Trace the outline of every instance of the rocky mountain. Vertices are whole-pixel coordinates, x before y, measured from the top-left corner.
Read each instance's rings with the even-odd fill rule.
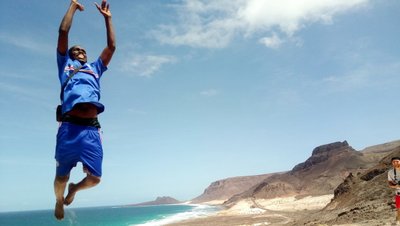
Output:
[[[162,197],[157,197],[156,200],[152,201],[146,202],[130,205],[131,206],[142,206],[159,205],[176,204],[182,203],[181,202],[171,197],[165,196]]]
[[[318,146],[314,149],[310,157],[305,161],[295,166],[292,170],[287,172],[267,174],[255,176],[230,178],[214,182],[206,189],[202,195],[192,201],[199,202],[211,202],[215,200],[228,200],[223,204],[228,208],[243,200],[252,200],[294,196],[298,197],[311,195],[312,196],[328,194],[334,194],[334,198],[326,208],[316,213],[307,213],[305,218],[297,218],[291,225],[329,225],[353,222],[365,225],[385,225],[385,219],[388,223],[394,216],[393,190],[387,187],[387,171],[390,167],[390,159],[394,156],[400,156],[400,141],[395,141],[373,146],[357,151],[350,146],[346,141]]]
[[[372,167],[363,172],[349,174],[346,178],[334,191],[334,197],[330,203],[322,210],[312,215],[307,216],[307,219],[300,219],[292,225],[309,225],[326,224],[330,225],[334,224],[355,223],[362,225],[386,225],[394,220],[395,205],[393,198],[394,194],[394,190],[388,187],[387,182],[387,171],[391,169],[391,158],[395,156],[400,156],[400,146],[397,144],[392,146],[385,152],[378,148],[376,153],[385,153],[385,156]]]
[[[335,188],[348,176],[350,172],[361,172],[371,167],[376,163],[376,159],[370,156],[366,157],[362,152],[357,151],[350,146],[347,141],[343,141],[319,146],[314,149],[311,156],[304,162],[297,165],[290,171],[282,174],[270,176],[258,184],[246,191],[229,199],[225,204],[229,206],[240,200],[248,198],[263,199],[267,199],[279,197],[302,195],[317,195],[332,194]]]
[[[219,220],[225,222],[231,215],[234,222],[240,221],[246,223],[266,224],[266,222],[279,222],[279,225],[319,225],[323,226],[332,225],[365,225],[369,226],[386,225],[393,225],[396,213],[394,198],[395,191],[387,186],[387,171],[392,169],[390,159],[395,156],[400,157],[400,140],[369,147],[357,152],[345,141],[322,145],[313,150],[311,156],[305,161],[297,165],[287,172],[262,175],[261,181],[247,190],[238,189],[229,194],[237,193],[224,203],[227,208],[222,214],[222,218],[213,218],[208,221]],[[224,197],[228,197],[229,186],[233,186],[247,176],[240,178],[230,178],[212,183],[200,197],[208,197],[204,200],[215,199],[219,200]],[[189,225],[205,225],[195,222]],[[317,208],[312,207],[317,203]],[[326,206],[321,209],[322,205]]]
[[[389,142],[372,146],[366,148],[360,151],[363,152],[365,154],[370,154],[368,153],[376,154],[380,154],[384,155],[381,157],[385,157],[388,153],[393,151],[398,147],[400,146],[400,140],[396,140],[396,141]]]
[[[233,196],[247,190],[257,184],[261,182],[274,174],[263,174],[265,175],[248,176],[236,177],[220,180],[213,182],[210,186],[205,189],[203,194],[190,201],[193,203],[201,203],[212,202],[215,204],[221,204],[228,199]]]

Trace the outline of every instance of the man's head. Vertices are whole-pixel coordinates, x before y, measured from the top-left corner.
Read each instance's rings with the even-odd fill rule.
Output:
[[[87,57],[85,49],[78,45],[74,45],[69,49],[68,53],[71,58],[71,59],[80,61],[83,64],[87,62]]]
[[[400,157],[393,157],[391,160],[392,166],[395,168],[400,168]]]

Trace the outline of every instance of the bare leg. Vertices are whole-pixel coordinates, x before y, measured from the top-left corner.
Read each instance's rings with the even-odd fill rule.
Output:
[[[66,205],[70,205],[73,202],[75,194],[79,191],[82,190],[90,188],[96,186],[100,181],[100,177],[93,176],[88,174],[83,180],[76,184],[72,183],[69,184],[68,189],[68,193],[64,201],[65,206]]]
[[[67,183],[69,179],[69,176],[56,176],[54,182],[54,190],[56,198],[55,213],[54,211],[55,216],[58,220],[62,220],[64,217],[64,209],[63,205],[64,201],[64,193],[66,186]]]

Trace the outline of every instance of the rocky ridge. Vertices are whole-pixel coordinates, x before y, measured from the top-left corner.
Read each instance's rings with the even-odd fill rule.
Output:
[[[400,156],[400,145],[391,149],[376,165],[361,173],[351,174],[334,190],[334,197],[330,203],[322,210],[314,214],[309,216],[305,219],[299,220],[292,225],[327,225],[351,223],[365,225],[385,225],[393,221],[395,214],[395,204],[393,199],[394,193],[393,189],[389,188],[387,184],[387,171],[391,169],[391,158],[395,156]]]
[[[221,204],[228,199],[237,194],[247,190],[253,186],[258,184],[267,178],[275,174],[266,174],[262,175],[250,176],[234,177],[216,181],[212,183],[204,190],[203,194],[191,200],[192,203],[204,203],[211,202],[214,204]]]
[[[319,146],[314,149],[311,156],[304,162],[297,165],[290,171],[285,173],[272,175],[260,183],[254,186],[248,190],[234,196],[224,203],[229,207],[233,205],[238,201],[248,198],[261,199],[268,199],[280,197],[314,195],[319,195],[332,194],[334,190],[351,172],[355,173],[364,171],[375,164],[376,159],[370,157],[366,157],[362,152],[357,151],[350,146],[347,141],[343,141]]]
[[[181,202],[171,197],[165,196],[162,197],[158,197],[153,201],[145,202],[136,204],[128,205],[131,206],[142,206],[159,205],[176,204],[182,203]]]
[[[225,205],[228,207],[233,205],[240,200],[248,198],[259,199],[267,199],[279,197],[296,196],[333,194],[336,188],[350,175],[357,175],[365,172],[376,165],[382,157],[388,154],[395,148],[400,146],[400,141],[389,142],[384,144],[368,147],[361,151],[357,151],[350,146],[346,140],[342,142],[336,142],[319,146],[314,149],[310,157],[305,161],[294,166],[292,170],[288,172],[275,173],[256,176],[230,178],[214,182],[205,190],[203,194],[192,200],[192,202],[197,203],[226,200]]]
[[[387,171],[391,169],[390,159],[395,156],[400,156],[400,140],[366,148],[361,151],[356,151],[345,141],[320,146],[314,149],[310,158],[294,167],[291,171],[278,174],[272,174],[267,178],[247,190],[235,195],[225,202],[226,209],[218,216],[203,220],[185,222],[175,225],[230,225],[264,225],[268,224],[277,225],[317,225],[321,226],[340,225],[365,225],[369,226],[386,225],[393,225],[395,213],[394,191],[387,186]],[[212,193],[219,188],[223,190],[227,188],[215,182],[208,192]],[[331,181],[328,180],[335,180],[330,186],[318,187]],[[316,191],[319,187],[323,191]],[[324,195],[319,194],[329,192]]]

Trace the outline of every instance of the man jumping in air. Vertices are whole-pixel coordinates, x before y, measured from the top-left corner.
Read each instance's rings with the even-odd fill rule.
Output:
[[[57,143],[55,153],[55,158],[57,162],[56,175],[54,182],[54,189],[56,198],[55,213],[55,217],[59,220],[64,219],[64,205],[68,205],[72,203],[75,195],[78,191],[96,186],[100,181],[102,173],[102,163],[103,153],[100,134],[100,124],[96,116],[104,111],[104,106],[99,102],[100,98],[100,78],[110,62],[116,47],[114,29],[112,24],[110,8],[106,0],[102,0],[101,5],[95,3],[96,7],[104,17],[107,37],[107,45],[101,53],[98,59],[91,63],[87,63],[87,58],[86,51],[80,46],[73,46],[68,50],[68,36],[76,10],[83,11],[85,7],[76,0],[71,0],[69,7],[60,24],[57,49],[57,59],[59,79],[61,84],[61,120],[57,135]],[[87,176],[77,184],[71,183],[68,186],[68,194],[64,199],[64,194],[71,170],[76,166],[77,162],[82,162],[83,169]]]

